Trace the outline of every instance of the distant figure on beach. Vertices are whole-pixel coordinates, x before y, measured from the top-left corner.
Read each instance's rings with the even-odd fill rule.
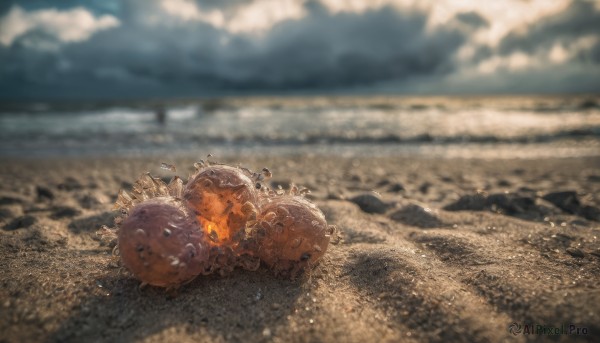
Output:
[[[163,126],[166,124],[166,110],[164,105],[158,105],[155,110],[155,114],[157,123]]]

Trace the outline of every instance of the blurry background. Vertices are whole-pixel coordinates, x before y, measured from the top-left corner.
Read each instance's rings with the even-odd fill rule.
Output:
[[[28,0],[0,2],[0,156],[176,154],[302,153],[356,155],[420,155],[436,157],[519,157],[600,155],[600,1],[534,0],[493,1],[319,0],[194,1],[190,0],[70,0],[58,1]]]

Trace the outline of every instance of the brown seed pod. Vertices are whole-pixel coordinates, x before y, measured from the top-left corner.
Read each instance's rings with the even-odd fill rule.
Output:
[[[212,245],[222,245],[235,244],[239,239],[239,234],[244,232],[247,221],[256,215],[255,205],[257,201],[257,193],[255,184],[246,170],[224,165],[213,165],[200,168],[198,173],[192,176],[186,185],[183,196],[189,207],[194,210]]]
[[[293,277],[307,266],[314,266],[324,254],[328,246],[333,228],[328,226],[323,214],[318,208],[303,197],[286,194],[266,199],[257,220],[255,231],[257,256],[277,273],[289,274]]]
[[[209,256],[209,246],[203,239],[204,234],[195,216],[184,205],[181,201],[172,197],[156,197],[142,202],[134,206],[122,223],[118,235],[118,246],[123,265],[139,279],[144,283],[164,287],[173,287],[192,279],[203,271]]]

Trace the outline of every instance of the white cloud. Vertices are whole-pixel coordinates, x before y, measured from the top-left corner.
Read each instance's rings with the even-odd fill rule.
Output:
[[[92,15],[88,10],[80,7],[64,11],[59,11],[55,9],[46,9],[27,12],[18,6],[13,6],[9,12],[0,20],[0,45],[9,46],[17,39],[22,36],[34,31],[40,31],[64,43],[69,43],[85,41],[96,32],[119,26],[120,23],[118,19],[110,15],[104,15],[97,18]]]
[[[255,0],[239,6],[236,6],[228,10],[222,9],[216,9],[204,10],[197,5],[196,2],[189,0],[162,0],[160,4],[163,10],[170,15],[179,18],[184,21],[196,21],[203,22],[232,33],[264,32],[271,28],[275,24],[282,21],[302,18],[305,13],[303,5],[303,1],[293,0]]]
[[[260,32],[268,29],[277,23],[286,20],[290,20],[302,18],[305,14],[302,4],[297,1],[291,0],[262,0],[255,1],[237,11],[230,21],[229,27],[231,32]]]

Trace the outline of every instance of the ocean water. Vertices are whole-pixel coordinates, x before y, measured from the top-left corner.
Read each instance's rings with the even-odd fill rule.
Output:
[[[365,155],[394,156],[505,158],[600,156],[600,96],[472,97],[428,97],[340,96],[335,97],[246,97],[199,100],[182,100],[160,103],[156,101],[121,103],[54,103],[0,104],[0,156],[27,157],[101,155],[204,155],[271,154],[304,154],[358,156]],[[166,119],[161,123],[156,116],[162,106]]]

